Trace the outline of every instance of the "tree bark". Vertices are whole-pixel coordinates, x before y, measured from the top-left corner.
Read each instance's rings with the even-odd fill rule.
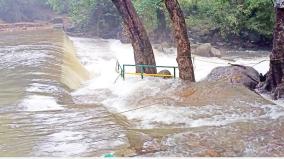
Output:
[[[284,75],[283,77],[284,71],[284,9],[282,8],[276,8],[276,22],[274,30],[273,47],[272,54],[271,52],[270,59],[270,69],[268,73],[266,75],[266,80],[264,84],[262,86],[262,90],[270,91],[275,94],[273,95],[274,99],[278,99],[284,91],[284,85],[282,84],[284,80]]]
[[[187,29],[183,13],[177,0],[165,0],[166,7],[169,13],[172,22],[176,41],[177,45],[177,61],[179,68],[179,75],[182,80],[188,80],[194,82],[195,82],[195,79],[193,66],[191,58],[191,51],[190,44],[188,36]]]
[[[112,0],[112,1],[118,10],[121,15],[124,22],[125,26],[128,31],[129,37],[131,40],[132,45],[134,50],[134,56],[135,62],[138,66],[138,64],[151,65],[156,65],[155,59],[152,47],[145,29],[135,9],[132,4],[131,0]],[[158,72],[157,71],[156,68],[145,68],[143,71],[146,73],[154,74]],[[142,71],[139,66],[138,68],[137,66],[136,71],[136,72],[140,72]]]

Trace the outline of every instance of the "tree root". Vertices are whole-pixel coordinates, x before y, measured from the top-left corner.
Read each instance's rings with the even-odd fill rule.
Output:
[[[272,73],[270,71],[262,77],[264,81],[259,83],[257,87],[258,92],[261,93],[268,93],[266,92],[270,93],[273,100],[277,100],[282,97],[284,97],[284,84],[283,82],[279,84],[276,87],[273,83]]]

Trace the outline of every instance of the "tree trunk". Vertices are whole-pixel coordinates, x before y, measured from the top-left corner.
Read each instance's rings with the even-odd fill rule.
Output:
[[[195,82],[195,78],[194,73],[193,66],[191,58],[191,51],[190,44],[188,36],[187,29],[183,13],[177,0],[165,0],[165,3],[169,13],[172,22],[175,35],[175,37],[177,45],[177,61],[179,68],[179,75],[181,79],[185,80],[189,80],[193,82]]]
[[[270,91],[274,93],[274,99],[278,99],[284,91],[284,85],[282,84],[284,80],[283,76],[284,72],[284,9],[282,8],[276,8],[276,22],[274,30],[273,48],[272,53],[270,56],[270,69],[268,73],[266,75],[266,80],[264,84],[262,86],[262,90]]]
[[[112,1],[118,10],[122,17],[126,28],[128,31],[134,51],[134,56],[136,65],[137,64],[152,65],[156,65],[155,59],[152,47],[145,29],[132,4],[131,0],[112,0]],[[146,73],[154,74],[158,72],[157,71],[156,68],[145,68],[143,71]],[[141,72],[141,71],[140,67],[136,67],[136,72]]]

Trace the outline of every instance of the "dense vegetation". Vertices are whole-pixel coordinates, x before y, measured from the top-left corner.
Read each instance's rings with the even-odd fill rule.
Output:
[[[269,41],[272,39],[272,35],[274,20],[273,0],[179,0],[182,8],[186,16],[186,20],[189,28],[203,30],[204,32],[213,31],[218,32],[223,38],[227,39],[231,37],[250,38],[258,40],[264,40]],[[52,9],[58,13],[70,15],[79,30],[84,31],[93,31],[96,35],[107,38],[117,36],[117,33],[122,29],[120,16],[110,0],[23,0],[0,0],[0,12],[1,18],[5,20],[9,16],[20,17],[22,12],[11,11],[10,8],[14,8],[13,11],[33,3],[42,4],[48,4]],[[161,0],[132,0],[145,25],[150,36],[155,36],[155,34],[161,34],[159,29],[163,28],[168,32],[170,23],[168,16],[165,11],[165,7]],[[161,25],[165,22],[167,26]],[[20,5],[15,5],[15,2]],[[10,12],[12,14],[6,14]]]
[[[208,30],[216,29],[224,39],[232,36],[239,36],[244,38],[253,35],[259,39],[271,39],[274,21],[274,12],[272,0],[195,0],[180,0],[181,5],[187,18],[187,23],[189,27],[205,29]],[[88,28],[89,24],[95,25],[98,30],[106,28],[111,30],[116,28],[120,20],[114,7],[112,7],[111,1],[101,0],[65,0],[64,2],[57,0],[49,0],[50,5],[57,11],[62,12],[69,13],[77,24],[82,27]],[[159,10],[164,11],[165,9],[161,0],[133,0],[135,6],[139,14],[142,18],[145,26],[150,34],[156,30],[160,23]],[[168,16],[166,16],[167,25],[169,23]]]
[[[215,1],[207,0],[201,0],[195,3],[195,10],[190,9],[190,4],[188,7],[184,7],[187,13],[194,11],[195,15],[193,19],[196,17],[200,17],[200,19],[206,19],[206,16],[210,24],[220,29],[220,33],[224,36],[232,35],[240,35],[244,34],[248,32],[252,32],[267,38],[272,38],[272,33],[274,21],[274,14],[273,4],[271,0],[213,0]]]

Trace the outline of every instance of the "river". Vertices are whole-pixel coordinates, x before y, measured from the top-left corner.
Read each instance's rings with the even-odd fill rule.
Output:
[[[115,67],[118,60],[122,64],[133,64],[133,51],[130,44],[122,44],[117,40],[110,40],[69,37],[58,31],[46,30],[42,31],[31,31],[15,33],[1,33],[0,44],[0,156],[38,156],[42,157],[49,156],[80,156],[84,157],[95,156],[101,156],[112,153],[116,156],[283,156],[284,148],[284,108],[281,100],[276,104],[262,98],[244,88],[236,88],[220,83],[207,83],[187,84],[177,79],[147,78],[143,80],[138,77],[127,75],[125,80],[120,79]],[[202,81],[214,67],[228,65],[228,62],[254,66],[259,72],[264,73],[268,70],[269,62],[256,63],[268,59],[267,55],[248,51],[244,52],[251,55],[242,54],[232,57],[229,53],[225,59],[199,57],[194,55],[194,66],[197,80]],[[154,50],[158,65],[169,65],[176,66],[175,57],[176,53],[174,49],[170,49],[165,53]],[[127,72],[134,72],[132,68]]]

